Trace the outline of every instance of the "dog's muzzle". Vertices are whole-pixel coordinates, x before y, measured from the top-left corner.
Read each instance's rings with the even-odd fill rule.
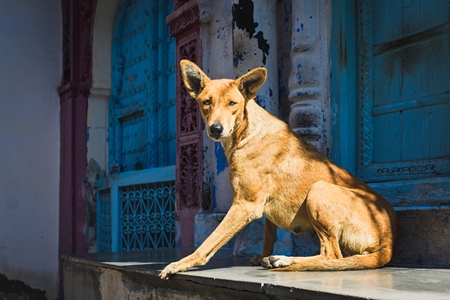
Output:
[[[213,124],[209,127],[209,131],[211,138],[216,139],[220,139],[224,128],[223,127],[221,124]]]

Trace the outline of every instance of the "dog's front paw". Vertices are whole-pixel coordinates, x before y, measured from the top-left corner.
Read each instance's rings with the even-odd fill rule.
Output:
[[[292,263],[289,257],[285,256],[280,255],[276,256],[272,256],[266,257],[262,259],[261,264],[263,267],[268,269],[285,267],[291,265]]]
[[[175,263],[172,263],[167,266],[161,271],[160,275],[159,275],[161,279],[167,280],[169,279],[170,275],[174,274],[180,271],[180,268],[179,268],[177,263],[173,262]]]
[[[250,262],[253,266],[257,266],[261,265],[262,259],[263,258],[262,255],[257,255],[253,256],[253,257]]]

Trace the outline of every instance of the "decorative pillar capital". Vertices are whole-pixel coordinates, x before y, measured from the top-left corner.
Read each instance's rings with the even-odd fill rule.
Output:
[[[170,28],[170,35],[177,38],[186,33],[198,27],[200,24],[199,8],[196,0],[191,0],[181,6],[177,9],[171,14],[166,17],[166,22]]]

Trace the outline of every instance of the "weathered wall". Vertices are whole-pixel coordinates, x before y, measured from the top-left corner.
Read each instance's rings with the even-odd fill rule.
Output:
[[[0,273],[5,274],[8,278],[21,280],[34,288],[45,289],[50,300],[56,298],[58,261],[58,218],[59,196],[59,98],[57,90],[61,80],[62,60],[61,48],[62,38],[61,1],[44,0],[40,1],[25,0],[23,1],[0,1],[0,35],[2,39],[0,47],[1,66],[0,77],[0,138],[2,146],[0,150],[0,230]]]
[[[198,0],[202,22],[201,32],[203,55],[202,60],[204,72],[213,79],[222,78],[237,78],[255,67],[264,66],[269,70],[266,82],[257,93],[259,104],[275,115],[279,114],[278,93],[278,73],[277,62],[278,58],[276,5],[274,1],[259,1],[255,4],[250,0],[222,1],[215,1],[213,6],[209,0]],[[204,183],[210,187],[212,202],[212,212],[223,212],[227,211],[232,201],[232,192],[229,183],[228,169],[223,150],[220,143],[214,142],[204,132]]]

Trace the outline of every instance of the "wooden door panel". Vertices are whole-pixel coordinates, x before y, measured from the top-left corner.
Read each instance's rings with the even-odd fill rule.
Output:
[[[401,1],[384,0],[380,1],[362,1],[358,3],[360,10],[358,36],[358,76],[359,80],[358,107],[359,120],[358,129],[358,175],[369,182],[422,178],[450,173],[449,155],[450,151],[450,137],[448,133],[450,125],[449,85],[450,81],[449,73],[449,1],[437,1],[405,0]]]
[[[123,1],[123,10],[116,21],[117,30],[115,31],[113,53],[113,80],[115,87],[112,92],[110,111],[110,150],[111,162],[116,160],[122,165],[125,171],[132,171],[166,166],[175,164],[176,151],[175,138],[175,40],[169,36],[168,28],[165,22],[165,18],[172,10],[172,1]]]
[[[149,23],[149,11],[154,8],[149,1],[140,1],[135,4],[128,7],[123,22],[123,26],[122,33],[115,42],[120,45],[120,56],[123,60],[123,72],[121,78],[121,92],[119,97],[122,107],[128,107],[146,100],[148,83],[150,80],[149,68],[151,52],[148,45],[151,45],[152,35],[154,35],[154,30]]]
[[[374,139],[373,143],[374,159],[373,157],[374,163],[380,163],[394,161],[401,161],[402,145],[399,141],[399,137],[402,133],[402,129],[401,126],[392,126],[392,124],[401,124],[401,114],[397,112],[396,113],[384,114],[378,116],[374,118]]]
[[[367,4],[373,6],[373,32],[374,44],[379,44],[401,38],[405,36],[429,29],[447,22],[448,18],[448,4],[446,0],[429,1],[425,0],[377,0]]]

